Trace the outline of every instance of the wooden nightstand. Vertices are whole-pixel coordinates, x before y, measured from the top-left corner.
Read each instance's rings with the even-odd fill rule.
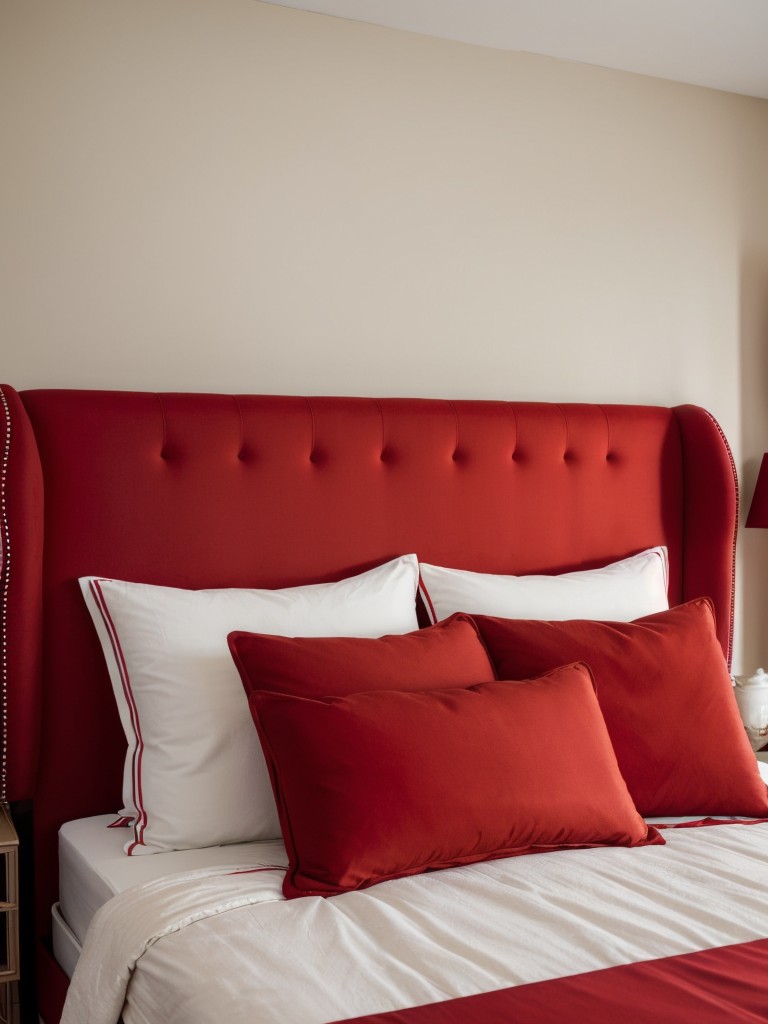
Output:
[[[17,1024],[20,1018],[16,983],[19,979],[18,859],[18,837],[6,805],[0,803],[0,1024]]]

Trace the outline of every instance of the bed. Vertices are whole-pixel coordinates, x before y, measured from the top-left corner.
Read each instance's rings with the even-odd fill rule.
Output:
[[[39,1011],[46,1024],[66,1024],[230,1021],[431,1024],[455,1021],[751,1021],[768,1019],[768,811],[760,813],[767,792],[721,684],[731,657],[737,493],[733,460],[718,424],[700,408],[44,390],[19,393],[3,385],[0,430],[6,438],[2,482],[4,763],[6,797],[23,813],[31,805],[32,842],[26,852],[34,882],[34,950]],[[224,616],[250,732],[258,727],[282,827],[249,825],[238,841],[212,842],[208,826],[226,812],[228,786],[202,777],[194,816],[201,834],[185,849],[131,801],[126,739],[149,760],[150,743],[130,735],[130,711],[116,702],[108,653],[83,593],[110,615],[136,596],[125,581],[150,594],[336,587],[332,616],[304,642],[305,631]],[[537,713],[544,677],[558,713],[516,741],[532,760],[508,768],[536,783],[517,795],[538,815],[539,787],[550,786],[557,799],[587,799],[575,776],[616,788],[616,738],[625,727],[619,698],[595,714],[605,677],[606,628],[630,646],[652,633],[687,688],[681,708],[662,679],[662,705],[628,741],[618,779],[634,774],[636,785],[612,841],[580,833],[585,813],[575,813],[570,836],[497,837],[480,850],[468,832],[464,795],[485,807],[507,807],[490,752],[508,733],[488,733],[479,702],[508,727]],[[392,751],[377,762],[379,733],[359,741],[389,716],[422,759],[418,782],[429,805],[445,809],[433,822],[423,805],[385,868],[357,846],[355,879],[336,878],[324,826],[345,802],[341,833],[376,805],[369,832],[387,840],[401,825],[392,791]],[[499,577],[571,578],[598,595],[597,613],[550,615],[545,649],[558,651],[556,666],[531,647],[550,606],[494,605]],[[608,568],[640,557],[644,572],[662,570],[670,611],[651,611],[617,628],[600,600]],[[327,657],[359,681],[331,701],[320,682],[314,699],[264,691],[259,673],[264,641],[281,680]],[[649,735],[674,721],[668,740],[676,761],[660,773],[707,781],[702,805],[639,798],[656,754],[641,756]],[[449,607],[440,605],[440,569],[468,571],[492,582],[488,607]],[[381,593],[414,574],[422,589],[405,619],[391,602],[379,618]],[[373,597],[368,622],[333,628],[338,608],[363,608],[359,578]],[[464,744],[458,779],[451,754],[417,746],[430,733]],[[680,652],[664,638],[682,619],[707,633]],[[531,710],[509,712],[510,680],[530,680]],[[432,829],[444,829],[432,858],[403,852],[414,832],[428,846]],[[392,657],[411,680],[404,693],[391,686]],[[375,693],[362,684],[374,661],[386,665]],[[444,643],[448,631],[470,660],[460,663]],[[714,722],[707,690],[710,673],[719,687]],[[157,757],[170,756],[176,738],[163,735]],[[690,669],[705,647],[712,670]],[[331,760],[337,773],[333,785],[321,777]],[[318,782],[309,796],[301,788],[308,775]]]

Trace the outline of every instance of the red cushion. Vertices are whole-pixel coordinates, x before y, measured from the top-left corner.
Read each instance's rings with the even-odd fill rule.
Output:
[[[249,701],[270,771],[289,860],[283,891],[286,897],[338,894],[397,877],[499,857],[573,847],[613,845],[636,846],[663,840],[640,819],[621,777],[586,665],[571,665],[525,683],[491,682],[466,687],[414,692],[380,690],[318,700],[254,690]]]
[[[247,694],[257,689],[314,697],[329,695],[341,696],[362,691],[385,689],[413,690],[462,685],[469,679],[477,683],[496,679],[491,661],[472,620],[467,615],[457,614],[434,626],[408,634],[387,636],[375,639],[342,637],[296,638],[233,631],[229,636],[229,645]]]
[[[641,815],[739,815],[761,817],[768,815],[768,791],[760,777],[736,705],[725,660],[716,635],[713,608],[708,600],[701,599],[628,623],[585,621],[544,622],[476,616],[476,622],[502,678],[526,678],[568,661],[582,659],[590,665],[596,681],[597,694],[621,770]],[[558,730],[563,715],[557,715]]]

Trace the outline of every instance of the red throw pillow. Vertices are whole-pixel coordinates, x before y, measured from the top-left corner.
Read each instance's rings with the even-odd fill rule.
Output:
[[[249,702],[268,763],[289,860],[283,891],[286,897],[338,894],[395,878],[482,860],[573,847],[645,845],[664,841],[638,815],[619,771],[586,665],[564,666],[538,679],[521,683],[493,682],[464,687],[415,692],[381,690],[318,700],[260,691],[252,692]]]
[[[726,662],[716,636],[713,606],[707,599],[701,599],[629,623],[577,620],[556,622],[503,619],[477,615],[475,619],[501,678],[526,678],[568,661],[585,660],[593,670],[598,698],[620,767],[639,812],[646,816],[689,815],[764,816],[768,814],[768,790],[761,779],[736,706]],[[552,728],[558,732],[564,716],[558,713]]]
[[[234,631],[228,638],[230,649],[247,694],[257,689],[315,697],[330,695],[341,696],[357,692],[382,689],[415,690],[462,685],[468,680],[476,682],[492,681],[496,678],[491,660],[470,617],[459,613],[434,626],[403,635],[392,635],[374,639],[346,637],[296,638]]]

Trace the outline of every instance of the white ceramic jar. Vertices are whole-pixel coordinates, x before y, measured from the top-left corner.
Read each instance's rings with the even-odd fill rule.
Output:
[[[736,680],[735,695],[742,719],[752,747],[756,752],[768,743],[768,673],[759,667],[754,675],[745,680]]]

